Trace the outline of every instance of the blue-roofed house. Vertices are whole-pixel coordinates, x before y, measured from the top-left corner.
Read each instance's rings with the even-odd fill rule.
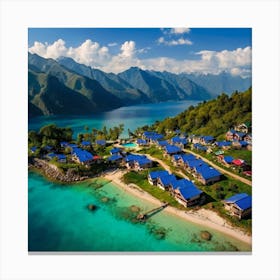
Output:
[[[63,141],[59,143],[61,144],[59,145],[63,148],[66,148],[69,144],[69,143],[65,141]]]
[[[95,141],[96,145],[101,146],[106,146],[106,140],[102,139],[98,140]]]
[[[48,152],[52,151],[53,150],[53,146],[47,145],[43,147],[43,151],[44,150]]]
[[[179,146],[172,145],[168,145],[164,147],[165,153],[165,155],[171,156],[177,154],[181,153],[181,148],[177,147]]]
[[[111,162],[112,163],[121,163],[123,158],[120,154],[116,153],[114,154],[112,154],[108,159],[107,157],[107,161]]]
[[[181,148],[184,148],[187,144],[188,142],[186,138],[184,137],[174,136],[176,137],[171,138],[170,142],[171,142],[172,145],[175,145]]]
[[[72,158],[74,162],[80,163],[84,165],[88,165],[92,163],[94,160],[94,159],[93,155],[89,152],[85,150],[78,148],[74,148],[72,152]]]
[[[157,146],[158,146],[162,149],[163,149],[168,145],[169,145],[168,141],[166,140],[158,140],[157,142]]]
[[[206,152],[208,148],[205,146],[199,143],[196,143],[192,145],[192,148],[199,151],[203,151]]]
[[[114,148],[110,150],[110,154],[112,155],[115,154],[119,154],[121,151],[121,149],[116,147],[114,147]]]
[[[144,139],[137,139],[137,144],[140,146],[146,146],[148,144],[146,140]]]
[[[159,176],[157,182],[157,186],[162,189],[165,190],[169,190],[167,189],[171,188],[172,181],[173,182],[177,180],[175,176],[176,175],[170,174],[163,176]]]
[[[217,157],[218,161],[228,167],[233,163],[231,162],[235,159],[231,156],[218,155]]]
[[[242,132],[236,132],[234,135],[233,141],[234,140],[235,140],[239,141],[244,140],[244,139],[246,135],[246,133]]]
[[[205,164],[203,164],[203,165],[195,167],[195,171],[197,179],[203,184],[206,185],[212,183],[214,183],[221,180],[221,178],[222,174],[219,171],[212,167]]]
[[[231,130],[227,131],[225,137],[227,141],[233,141],[234,137],[234,136],[236,132],[234,129],[229,129]]]
[[[239,218],[240,219],[244,218],[249,217],[251,216],[252,206],[252,196],[249,195],[245,193],[239,193],[228,198],[223,201],[225,209],[229,211],[232,216],[235,216]]]
[[[230,141],[219,141],[215,142],[215,144],[216,146],[225,150],[227,150],[231,148],[232,142]]]
[[[81,146],[84,148],[88,148],[91,147],[91,142],[89,141],[85,141],[85,140],[81,142]]]
[[[178,162],[180,166],[187,168],[188,167],[187,163],[188,165],[188,161],[192,160],[196,160],[196,157],[192,154],[182,154],[181,157]]]
[[[246,148],[248,145],[249,144],[245,141],[241,140],[239,141],[235,140],[233,141],[232,142],[232,146],[237,149],[239,149]]]
[[[164,170],[159,170],[157,171],[151,171],[148,175],[148,180],[151,185],[157,185],[157,181],[159,177],[164,176],[165,176],[169,175],[168,171]]]
[[[215,140],[216,139],[212,136],[208,135],[209,136],[202,136],[200,142],[200,143],[204,145],[208,145],[214,142]]]
[[[205,196],[203,192],[196,187],[191,181],[185,179],[182,179],[174,181],[171,184],[172,189],[172,193],[177,201],[185,207],[193,206],[198,204],[202,204],[205,200]]]
[[[162,134],[158,134],[157,132],[150,131],[152,132],[149,131],[147,131],[143,133],[143,138],[150,142],[155,143],[159,140],[162,139],[163,139],[163,135]]]
[[[183,155],[179,154],[176,154],[172,156],[171,160],[172,162],[175,166],[179,166],[179,161],[180,163],[181,157]]]
[[[184,166],[188,172],[192,172],[191,173],[195,171],[195,168],[206,164],[205,163],[202,159],[191,158],[186,160]]]
[[[134,161],[134,168],[137,170],[143,170],[143,169],[152,167],[153,163],[151,160],[145,157],[141,157],[143,158],[140,158]]]
[[[36,146],[32,146],[30,149],[31,152],[34,153],[36,152],[37,148]]]
[[[46,155],[46,159],[47,158],[51,160],[56,158],[58,162],[60,162],[65,163],[66,161],[66,155],[62,154],[50,153]]]

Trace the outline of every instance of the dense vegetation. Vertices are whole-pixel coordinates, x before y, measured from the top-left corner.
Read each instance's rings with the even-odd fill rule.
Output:
[[[196,107],[190,106],[187,110],[172,118],[167,118],[161,122],[157,122],[150,127],[146,126],[137,130],[138,133],[145,129],[155,130],[161,133],[168,131],[172,131],[179,129],[184,132],[200,135],[212,135],[218,138],[224,138],[224,135],[227,130],[237,124],[245,122],[251,122],[252,114],[252,91],[250,87],[248,90],[242,93],[236,91],[230,96],[223,93],[216,98],[207,102],[199,103]]]

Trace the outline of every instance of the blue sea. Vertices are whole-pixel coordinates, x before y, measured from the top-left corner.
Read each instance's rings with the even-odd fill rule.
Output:
[[[128,128],[132,131],[139,127],[146,125],[150,125],[157,121],[163,120],[167,117],[172,117],[187,109],[190,105],[195,105],[200,101],[194,100],[196,101],[173,101],[154,104],[144,104],[133,106],[123,107],[110,111],[94,115],[80,116],[45,116],[33,118],[29,120],[28,127],[29,130],[38,130],[43,126],[52,123],[54,123],[61,127],[71,127],[74,132],[74,138],[79,133],[86,132],[85,126],[89,127],[90,132],[92,128],[101,129],[105,126],[109,128],[116,126],[120,124],[124,124],[124,131],[122,137],[128,137]]]
[[[37,173],[29,172],[28,181],[28,245],[29,251],[68,251],[75,252],[79,251],[104,252],[200,252],[251,251],[250,246],[213,230],[190,223],[171,214],[162,211],[153,216],[145,223],[135,223],[135,214],[131,210],[131,206],[138,206],[143,212],[156,206],[133,196],[111,183],[107,183],[102,188],[94,189],[91,181],[70,185],[60,185],[49,181]],[[207,230],[212,234],[212,238],[209,242],[200,238],[201,230]],[[97,210],[91,211],[87,208],[90,203],[97,206]]]
[[[155,215],[143,224],[135,223],[134,214],[129,207],[133,205],[140,207],[142,211],[151,209],[155,206],[125,192],[116,186],[110,183],[97,190],[94,189],[89,181],[72,185],[61,185],[50,182],[37,173],[29,172],[28,177],[28,237],[29,251],[56,251],[131,252],[184,252],[251,251],[251,246],[207,228],[213,235],[212,241],[202,241],[199,232],[205,228],[187,222],[163,211]],[[55,123],[61,127],[71,127],[74,131],[74,137],[80,132],[85,132],[85,127],[101,129],[104,125],[108,128],[124,123],[125,130],[122,136],[127,137],[127,129],[134,130],[138,127],[153,123],[158,120],[174,116],[186,109],[191,105],[196,105],[199,101],[180,101],[124,107],[97,115],[85,116],[62,116],[40,117],[29,120],[29,130],[37,130],[48,123]],[[98,205],[94,212],[87,209],[88,204]]]

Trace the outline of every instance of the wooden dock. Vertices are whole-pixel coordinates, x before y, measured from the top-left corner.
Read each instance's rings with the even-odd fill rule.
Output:
[[[157,207],[148,211],[143,213],[139,213],[137,217],[137,220],[144,221],[148,219],[150,217],[154,215],[160,211],[162,210],[169,205],[169,203],[165,203],[163,204],[159,207]]]

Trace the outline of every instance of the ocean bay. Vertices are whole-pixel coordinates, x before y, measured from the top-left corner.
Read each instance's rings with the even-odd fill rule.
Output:
[[[123,138],[128,136],[127,130],[129,129],[132,131],[139,127],[151,124],[158,120],[162,120],[167,117],[172,117],[187,109],[192,105],[194,106],[202,101],[194,100],[189,100],[187,101],[172,101],[153,104],[144,104],[133,106],[122,107],[114,110],[94,115],[78,116],[46,116],[33,118],[29,119],[28,128],[30,130],[38,130],[43,126],[54,122],[57,126],[66,127],[71,127],[74,132],[74,137],[81,132],[85,132],[85,125],[92,129],[92,128],[101,129],[105,126],[109,128],[116,126],[122,123],[124,124]]]
[[[130,218],[130,207],[134,205],[145,211],[154,207],[153,204],[133,196],[111,183],[107,184],[98,190],[91,187],[90,181],[69,185],[62,185],[47,181],[43,176],[29,171],[28,186],[29,205],[28,210],[29,232],[29,251],[59,251],[126,252],[147,252],[151,251],[158,252],[188,252],[251,251],[250,246],[233,238],[210,229],[190,223],[163,211],[155,215],[143,224],[134,222]],[[213,237],[210,241],[200,240],[199,233],[203,230],[209,230]],[[97,205],[97,210],[91,212],[86,206],[91,203]],[[158,235],[158,231],[164,232],[164,236]]]

